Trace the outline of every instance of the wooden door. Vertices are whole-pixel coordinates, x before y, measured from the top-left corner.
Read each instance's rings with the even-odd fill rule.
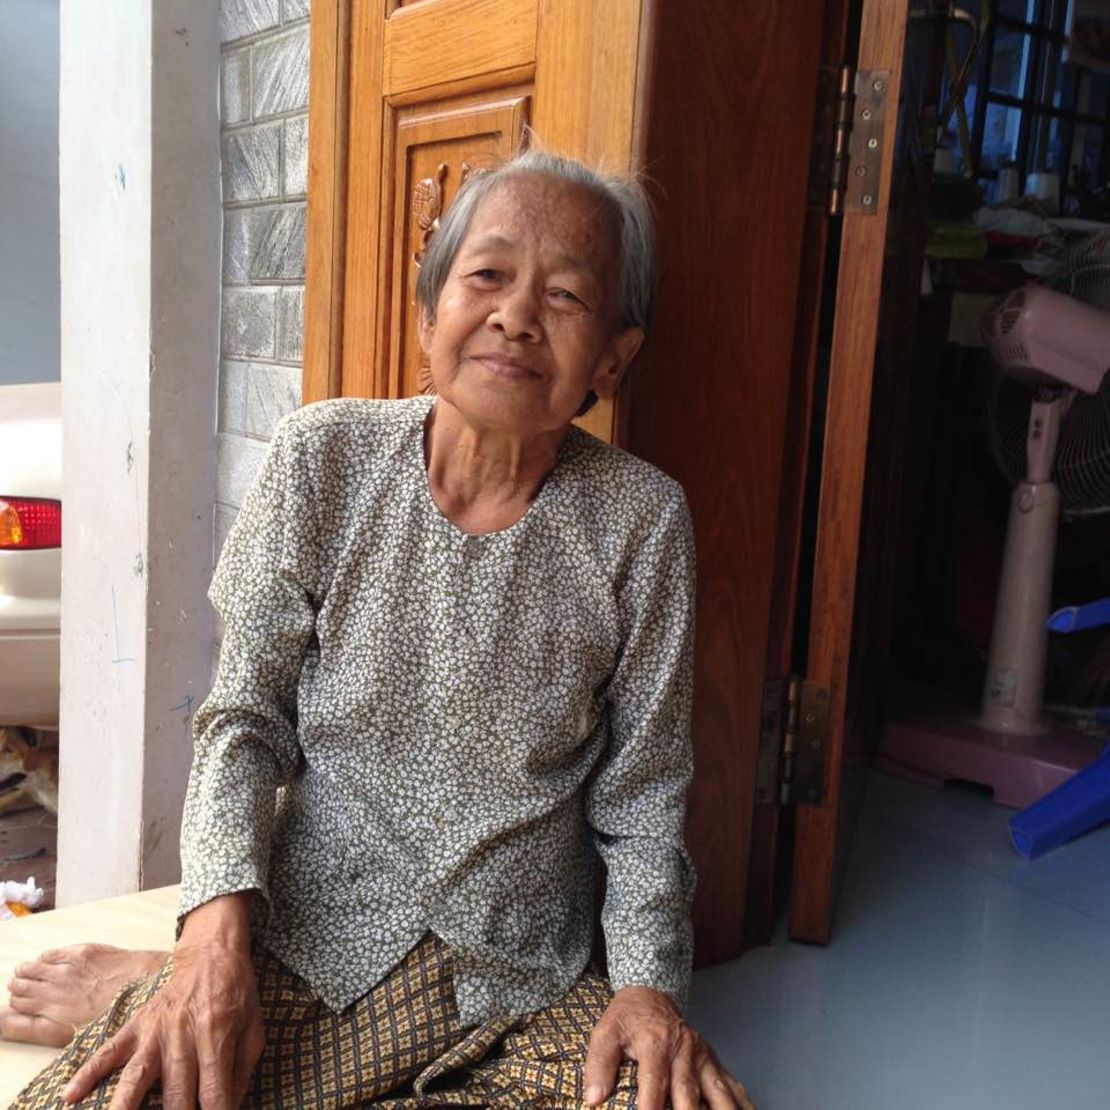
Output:
[[[766,647],[778,624],[775,599],[779,523],[782,502],[801,495],[783,476],[800,445],[789,436],[801,400],[791,374],[797,292],[803,263],[803,227],[825,0],[705,0],[658,4],[654,72],[645,155],[656,202],[661,271],[657,318],[643,352],[628,372],[627,446],[680,480],[687,494],[697,535],[698,585],[694,714],[695,770],[687,838],[700,875],[695,902],[696,960],[700,964],[736,957],[741,951],[749,888],[757,758]]]
[[[849,182],[841,226],[833,309],[810,605],[804,670],[808,680],[829,690],[825,796],[816,804],[799,801],[795,816],[793,868],[790,896],[790,934],[794,939],[826,943],[830,937],[835,893],[848,836],[862,798],[863,738],[858,684],[869,650],[881,650],[869,604],[862,617],[856,598],[872,603],[877,595],[874,571],[881,566],[882,535],[889,533],[889,492],[897,487],[899,427],[905,416],[903,388],[921,277],[939,70],[943,55],[943,24],[932,18],[912,20],[908,0],[862,0]],[[874,138],[879,144],[877,163],[857,178],[865,147]],[[872,551],[868,575],[861,581],[860,552]],[[870,513],[863,512],[870,455]],[[878,99],[884,99],[882,127],[877,127]]]
[[[465,178],[524,148],[529,127],[543,146],[627,172],[636,163],[637,83],[643,48],[641,0],[374,0],[319,0],[313,11],[311,122],[314,162],[310,160],[308,298],[306,326],[306,400],[335,395],[401,397],[428,387],[416,332],[415,285],[420,259],[441,215]],[[604,439],[613,439],[614,406],[604,401],[582,423]]]

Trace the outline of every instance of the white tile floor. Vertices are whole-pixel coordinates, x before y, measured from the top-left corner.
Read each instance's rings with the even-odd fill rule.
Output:
[[[839,906],[833,942],[826,948],[790,944],[781,928],[774,944],[696,976],[690,1014],[764,1110],[1101,1110],[1110,1107],[1110,825],[1028,864],[1010,849],[1005,824],[1011,813],[978,794],[952,788],[937,791],[872,772]]]

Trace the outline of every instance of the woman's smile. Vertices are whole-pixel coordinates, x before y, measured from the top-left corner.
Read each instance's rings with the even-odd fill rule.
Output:
[[[487,352],[470,355],[470,360],[477,363],[490,374],[496,377],[510,381],[527,381],[540,379],[542,375],[530,365],[523,360],[497,352]]]

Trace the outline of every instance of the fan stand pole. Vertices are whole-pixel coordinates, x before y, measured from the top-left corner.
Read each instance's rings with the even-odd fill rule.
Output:
[[[973,720],[964,707],[934,691],[906,690],[890,707],[875,761],[877,768],[938,787],[954,779],[989,785],[997,803],[1023,809],[1099,757],[1102,745],[1090,737],[1052,725],[1041,715],[1059,495],[1051,479],[1060,421],[1069,402],[1069,394],[1042,394],[1034,401],[1027,441],[1027,475],[1013,492],[983,700],[979,716]]]
[[[1027,476],[1013,490],[980,715],[976,723],[988,731],[1035,736],[1052,730],[1042,711],[1053,572],[1060,499],[1058,489],[1051,479],[1061,421],[1070,393],[1042,391],[1032,404],[1027,441]]]

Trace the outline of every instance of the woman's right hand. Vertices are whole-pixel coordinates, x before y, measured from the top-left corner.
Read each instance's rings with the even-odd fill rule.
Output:
[[[236,1110],[249,1090],[251,1074],[262,1052],[264,1041],[256,982],[250,954],[249,919],[251,893],[244,892],[215,899],[189,912],[173,954],[173,969],[167,981],[145,1005],[76,1072],[61,1094],[66,1103],[79,1101],[111,1072],[123,1068],[109,1110],[136,1110],[156,1080],[161,1079],[165,1110]]]

